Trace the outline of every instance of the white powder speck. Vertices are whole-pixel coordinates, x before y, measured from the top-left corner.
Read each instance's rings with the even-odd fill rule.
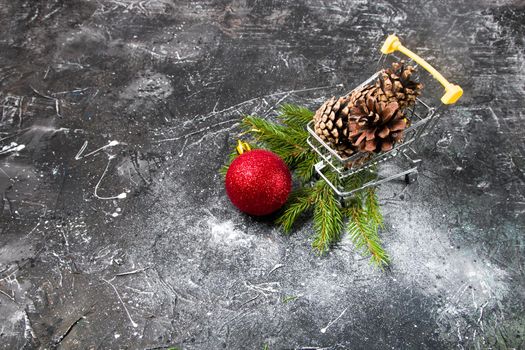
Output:
[[[208,222],[211,232],[210,242],[220,246],[229,246],[233,247],[242,246],[248,246],[253,241],[253,237],[235,228],[234,223],[230,220],[223,222],[218,223],[213,220]]]

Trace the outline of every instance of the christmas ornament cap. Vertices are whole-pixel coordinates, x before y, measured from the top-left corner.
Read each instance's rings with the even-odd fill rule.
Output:
[[[259,216],[267,215],[276,211],[284,205],[290,193],[292,183],[291,174],[287,166],[282,159],[272,152],[260,149],[252,150],[243,143],[239,142],[238,147],[238,152],[241,153],[231,164],[227,171],[225,185],[227,194],[233,204],[240,210],[250,215]]]

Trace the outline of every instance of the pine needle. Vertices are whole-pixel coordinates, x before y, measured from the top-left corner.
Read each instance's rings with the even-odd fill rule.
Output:
[[[366,213],[368,217],[372,220],[381,228],[384,226],[383,217],[381,213],[378,199],[375,188],[370,188],[366,189],[366,198],[365,202],[366,208]]]
[[[304,107],[299,106],[290,104],[283,104],[280,109],[280,114],[277,118],[281,120],[286,125],[292,128],[304,130],[305,126],[312,120],[314,113],[308,109]]]
[[[324,180],[319,180],[316,184],[317,199],[316,197],[313,219],[313,225],[316,232],[316,236],[311,246],[320,254],[323,254],[327,252],[333,244],[339,240],[343,227],[343,216],[340,204],[333,191]]]
[[[292,126],[281,125],[256,116],[246,116],[242,122],[243,128],[248,132],[255,136],[258,142],[263,144],[267,148],[281,157],[290,168],[295,171],[298,178],[303,182],[307,182],[313,177],[313,166],[317,161],[317,156],[309,147],[307,143],[308,133],[305,128],[305,124],[299,124]],[[285,113],[295,110],[296,114],[282,114],[283,121],[297,121],[312,113],[303,107],[296,107],[296,110],[289,106]]]
[[[308,187],[303,187],[299,189],[292,192],[289,198],[284,212],[275,222],[280,225],[285,233],[290,233],[291,230],[294,224],[301,215],[306,211],[312,208],[315,200],[315,193]]]
[[[295,173],[299,180],[306,183],[306,182],[310,181],[314,173],[314,167],[318,160],[318,155],[313,152],[306,152],[301,155],[300,159],[297,163],[295,167]]]
[[[381,268],[389,264],[389,257],[381,246],[381,242],[378,234],[379,224],[372,218],[368,214],[366,210],[353,207],[355,208],[348,208],[350,218],[347,227],[348,233],[357,250],[366,255],[369,255],[372,263]]]
[[[306,130],[298,130],[274,123],[256,116],[248,116],[243,119],[242,124],[246,131],[255,136],[256,140],[264,144],[269,149],[281,157],[289,166],[293,167],[297,164],[297,159],[304,153],[309,151],[306,142],[307,133]]]

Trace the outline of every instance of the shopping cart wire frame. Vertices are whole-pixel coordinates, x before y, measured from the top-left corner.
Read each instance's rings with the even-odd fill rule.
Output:
[[[439,111],[445,105],[453,104],[464,94],[460,86],[450,83],[434,68],[419,56],[402,45],[398,37],[391,34],[385,41],[381,49],[382,55],[379,62],[388,55],[398,51],[409,57],[413,62],[427,71],[444,87],[445,93],[441,98],[441,104],[436,108],[417,98],[415,104],[407,111],[407,116],[412,124],[404,130],[405,137],[403,142],[397,144],[389,151],[377,154],[358,152],[349,157],[343,158],[328,144],[321,139],[316,133],[313,126],[313,121],[307,124],[309,135],[307,141],[310,147],[322,158],[314,167],[316,172],[334,191],[337,195],[344,199],[365,188],[377,186],[381,184],[404,176],[410,182],[414,181],[417,175],[420,159],[414,159],[408,154],[417,155],[416,151],[411,147],[419,138],[425,135],[435,126],[440,115]],[[387,177],[370,181],[355,189],[347,191],[334,185],[325,175],[323,171],[328,165],[336,172],[341,179],[354,175],[362,171],[373,171],[376,165],[396,157],[400,153],[414,166],[408,169]],[[375,81],[378,77],[380,70],[354,89],[349,94]]]

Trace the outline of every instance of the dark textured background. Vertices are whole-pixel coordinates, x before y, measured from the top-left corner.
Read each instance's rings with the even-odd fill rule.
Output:
[[[18,152],[0,151],[0,185],[2,200],[0,242],[0,348],[125,349],[177,347],[184,349],[280,349],[430,349],[443,348],[480,349],[524,346],[525,309],[524,72],[525,5],[523,1],[389,1],[284,1],[62,0],[52,1],[0,0],[0,51],[1,147],[26,146]],[[247,112],[272,117],[276,106],[283,101],[315,108],[327,97],[344,93],[373,73],[382,41],[392,32],[466,90],[459,104],[446,110],[435,131],[418,147],[425,161],[418,182],[407,187],[401,182],[388,183],[379,190],[387,225],[381,236],[393,262],[390,272],[377,271],[353,249],[347,237],[330,255],[319,259],[310,250],[312,223],[306,222],[290,237],[285,237],[269,223],[242,215],[227,200],[218,171],[237,137],[240,117]],[[87,141],[86,154],[114,140],[120,143],[77,161],[74,156]],[[104,200],[94,197],[94,188],[107,167],[97,193],[102,197],[128,193],[124,200]]]

